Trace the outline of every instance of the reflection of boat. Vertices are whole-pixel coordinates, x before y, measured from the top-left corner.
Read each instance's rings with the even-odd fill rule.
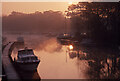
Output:
[[[72,58],[78,57],[80,60],[84,60],[87,59],[87,53],[84,52],[80,50],[73,50],[75,51],[71,50],[73,51],[69,51],[69,57]]]
[[[75,51],[71,51],[73,52],[69,52],[69,57],[72,58],[76,57],[77,55]]]
[[[22,69],[27,70],[29,70],[30,71],[31,70],[32,71],[37,69],[38,63],[39,65],[40,60],[38,60],[37,56],[35,56],[32,49],[28,49],[26,48],[23,50],[18,51],[18,57],[17,55],[18,59],[13,61],[16,62],[14,63]]]

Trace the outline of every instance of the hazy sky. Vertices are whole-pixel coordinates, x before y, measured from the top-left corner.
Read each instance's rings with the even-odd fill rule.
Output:
[[[13,11],[15,11],[27,13],[32,13],[36,11],[41,11],[42,12],[48,10],[62,11],[62,12],[66,10],[67,10],[67,6],[69,5],[68,2],[3,2],[2,5],[2,13],[3,15],[7,15],[11,13]]]
[[[13,11],[15,11],[27,13],[32,13],[36,11],[41,11],[42,12],[48,10],[62,11],[63,13],[66,9],[67,10],[68,5],[71,5],[67,3],[71,2],[75,1],[73,2],[78,2],[93,1],[99,1],[104,2],[102,1],[107,2],[117,2],[120,0],[1,0],[2,2],[2,15],[7,15],[11,13]]]
[[[3,2],[27,2],[25,1],[31,2],[29,1],[36,2],[34,1],[39,2],[63,2],[76,1],[76,2],[83,1],[100,1],[104,2],[102,1],[109,2],[113,2],[120,1],[120,0],[0,0]]]

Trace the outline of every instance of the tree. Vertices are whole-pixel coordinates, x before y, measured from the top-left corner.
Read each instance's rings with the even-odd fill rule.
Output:
[[[116,43],[116,41],[118,45],[119,42],[118,41],[120,40],[119,38],[120,32],[119,34],[120,30],[120,27],[119,29],[120,23],[119,25],[120,20],[119,22],[120,14],[119,16],[120,12],[120,2],[94,2],[90,3],[86,2],[79,2],[79,3],[75,5],[71,5],[68,7],[68,11],[67,16],[71,17],[72,23],[72,28],[76,30],[75,32],[74,30],[74,33],[79,32],[83,32],[83,31],[88,33],[89,37],[90,37],[97,42],[108,43]]]

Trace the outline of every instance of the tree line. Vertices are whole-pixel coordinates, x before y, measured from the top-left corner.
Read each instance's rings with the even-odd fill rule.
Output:
[[[85,32],[87,33],[87,37],[93,40],[98,43],[110,45],[120,45],[120,19],[119,21],[120,17],[120,2],[90,2],[92,3],[86,2],[80,2],[77,4],[73,4],[68,7],[67,16],[71,18],[72,26],[71,28],[75,31],[71,31],[73,32],[77,35],[76,36],[81,32]],[[80,39],[79,36],[78,39]]]
[[[54,11],[51,10],[47,11],[42,12],[44,13],[37,11],[33,13],[28,14],[20,12],[13,11],[12,13],[7,16],[3,16],[2,18],[3,32],[7,31],[8,32],[25,32],[23,33],[28,32],[35,33],[54,32],[62,32],[65,27],[65,22],[64,24],[65,19],[62,13],[63,12],[58,11]]]

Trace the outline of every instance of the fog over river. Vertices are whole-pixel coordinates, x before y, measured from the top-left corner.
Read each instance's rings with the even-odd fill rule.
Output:
[[[72,54],[67,48],[69,47],[66,45],[61,45],[56,39],[56,37],[48,37],[44,35],[9,35],[11,34],[2,36],[6,37],[6,42],[15,41],[19,37],[23,37],[25,42],[25,46],[18,45],[12,52],[12,58],[16,58],[18,49],[20,49],[26,47],[31,48],[33,49],[35,54],[41,62],[39,64],[37,70],[38,75],[42,78],[40,79],[95,79],[114,78],[119,78],[120,70],[119,65],[120,67],[120,61],[119,52],[117,51],[107,49],[103,49],[93,48],[95,47],[88,48],[80,46],[79,49],[79,58],[77,55],[73,56],[71,56]],[[37,76],[35,75],[31,76],[33,77]]]

